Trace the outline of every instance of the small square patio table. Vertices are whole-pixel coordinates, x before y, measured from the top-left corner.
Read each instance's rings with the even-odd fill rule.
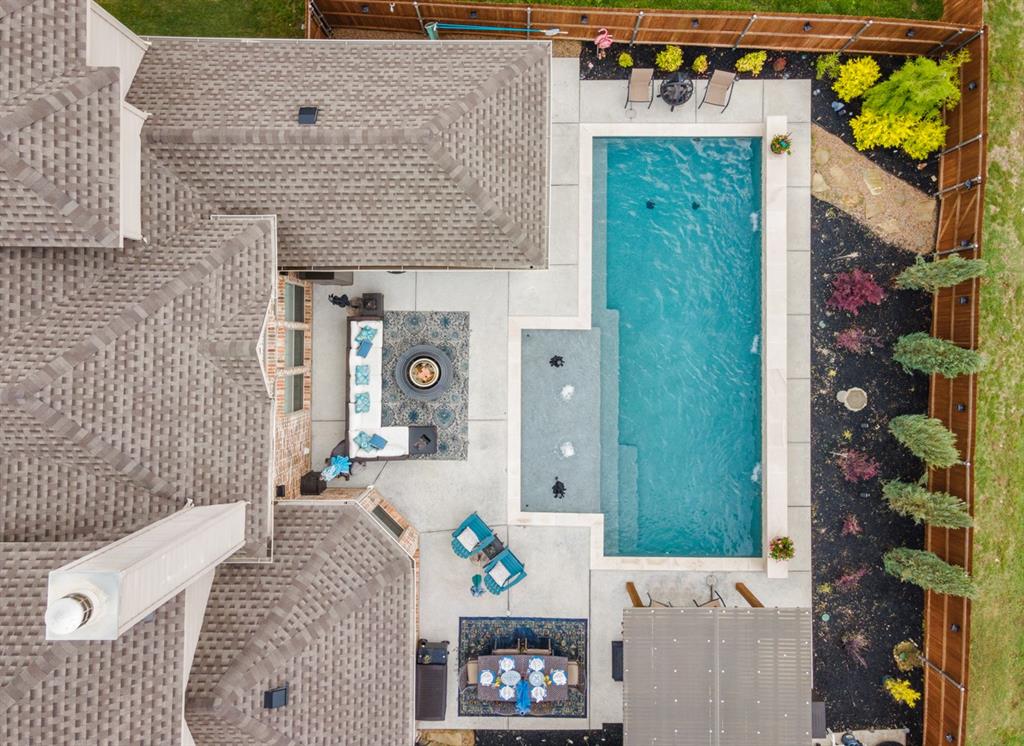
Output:
[[[514,660],[514,668],[523,678],[527,678],[529,674],[528,663],[532,658],[541,658],[544,662],[543,673],[550,675],[550,671],[558,669],[567,672],[568,658],[561,656],[527,655],[488,655],[478,657],[478,671],[490,670],[494,672],[496,676],[500,676],[501,672],[498,666],[500,659],[510,657]],[[547,695],[544,701],[560,701],[568,698],[568,685],[557,685],[553,683],[546,686]],[[502,701],[499,695],[499,687],[482,687],[477,684],[477,694],[479,699],[491,701]],[[506,700],[514,704],[515,700]]]

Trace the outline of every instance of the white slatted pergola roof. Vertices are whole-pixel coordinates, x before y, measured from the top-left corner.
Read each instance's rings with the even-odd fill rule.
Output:
[[[626,746],[748,746],[752,744],[784,744],[788,746],[811,742],[812,624],[810,609],[736,608],[635,608],[624,610],[624,742]]]

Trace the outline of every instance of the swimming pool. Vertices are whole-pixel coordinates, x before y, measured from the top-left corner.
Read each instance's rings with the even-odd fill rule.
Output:
[[[761,139],[757,137],[597,137],[593,138],[592,323],[601,333],[601,504],[605,519],[606,555],[702,557],[757,557],[762,552],[762,328]]]

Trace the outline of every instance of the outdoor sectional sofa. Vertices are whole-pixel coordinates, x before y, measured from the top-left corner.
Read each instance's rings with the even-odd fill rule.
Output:
[[[383,320],[377,317],[358,316],[348,319],[348,373],[346,387],[348,456],[354,461],[397,459],[407,458],[409,454],[409,427],[382,427],[383,352]]]

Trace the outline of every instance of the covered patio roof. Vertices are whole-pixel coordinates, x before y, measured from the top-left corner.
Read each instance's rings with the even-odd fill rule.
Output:
[[[637,608],[623,610],[624,661],[624,741],[627,746],[745,746],[753,743],[792,744],[809,742],[811,729],[812,637],[810,609],[736,608]]]

